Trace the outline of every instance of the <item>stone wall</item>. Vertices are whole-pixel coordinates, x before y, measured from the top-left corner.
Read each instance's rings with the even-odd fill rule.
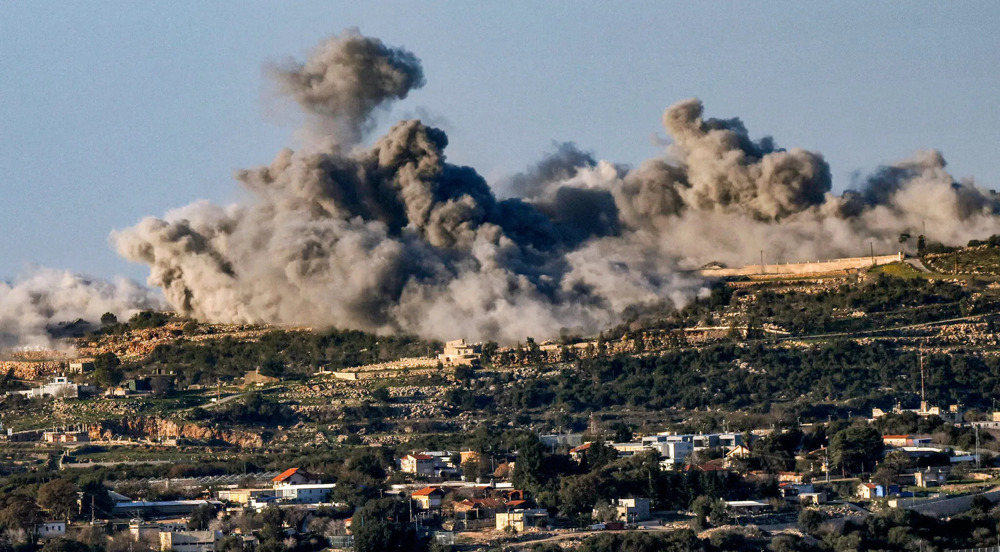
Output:
[[[929,517],[944,518],[966,511],[970,508],[973,498],[978,495],[974,494],[947,499],[925,502],[901,499],[897,503],[899,507],[915,511]],[[992,490],[981,494],[994,503],[1000,502],[1000,490]]]
[[[747,276],[752,275],[789,275],[818,274],[859,269],[902,261],[904,257],[902,253],[889,255],[834,259],[823,261],[796,263],[763,264],[763,268],[760,264],[749,265],[737,268],[715,268],[703,269],[698,271],[702,276],[713,277]]]

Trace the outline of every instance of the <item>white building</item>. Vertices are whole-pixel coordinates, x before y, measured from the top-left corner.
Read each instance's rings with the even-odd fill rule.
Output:
[[[300,485],[282,485],[274,488],[274,494],[280,501],[284,502],[302,504],[313,504],[326,503],[330,501],[330,495],[337,484],[304,484]]]
[[[159,533],[160,549],[164,552],[214,552],[216,548],[216,542],[224,537],[221,531],[164,531]]]
[[[280,486],[292,485],[317,484],[321,482],[319,478],[311,474],[300,468],[289,468],[277,476],[272,479],[272,485],[275,489]]]
[[[46,521],[36,526],[36,533],[39,539],[51,539],[65,536],[66,532],[66,521]]]
[[[15,391],[14,393],[32,398],[54,397],[55,398],[79,398],[79,386],[69,381],[67,377],[63,376],[55,376],[52,381],[37,388],[21,391]]]
[[[400,461],[400,468],[402,472],[409,473],[420,476],[427,476],[429,477],[434,475],[437,462],[435,458],[426,454],[414,454],[404,456]]]

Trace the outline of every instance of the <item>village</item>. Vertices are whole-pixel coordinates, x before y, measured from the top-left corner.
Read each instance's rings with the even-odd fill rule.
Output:
[[[553,455],[564,455],[578,470],[586,471],[589,464],[646,456],[655,460],[661,470],[734,484],[734,476],[764,493],[742,499],[722,500],[709,517],[716,528],[753,526],[778,531],[793,530],[809,511],[829,523],[856,520],[889,509],[905,509],[936,517],[952,516],[973,507],[976,500],[1000,501],[1000,469],[993,467],[991,456],[934,444],[931,435],[880,435],[878,460],[862,473],[832,469],[829,446],[810,451],[800,446],[793,449],[795,470],[777,471],[765,461],[775,442],[794,430],[760,430],[742,433],[680,434],[669,432],[638,436],[627,442],[587,441],[584,434],[538,434],[538,445]],[[257,547],[261,535],[251,519],[277,518],[286,536],[320,534],[331,549],[351,549],[358,517],[342,517],[349,510],[343,481],[331,482],[327,475],[292,466],[278,473],[233,474],[199,478],[148,479],[140,483],[127,480],[104,483],[108,510],[84,505],[84,492],[60,520],[54,506],[34,528],[37,539],[77,538],[99,526],[114,534],[120,531],[156,551],[206,552]],[[586,516],[567,517],[546,506],[539,497],[511,482],[521,455],[516,449],[499,455],[474,450],[440,451],[422,450],[397,457],[381,485],[380,495],[405,505],[416,531],[442,545],[460,545],[470,550],[500,540],[511,543],[584,538],[588,534],[611,531],[665,531],[699,525],[697,511],[653,509],[656,497],[628,494],[593,504]],[[45,433],[44,442],[76,447],[90,442],[86,432]],[[156,494],[184,497],[167,500],[138,499],[127,494],[130,488],[159,489]],[[1000,425],[1000,411],[990,421],[976,422],[973,427],[987,431]],[[925,405],[913,415],[936,418],[941,410]],[[905,412],[875,412],[869,423]],[[891,473],[882,468],[893,463]]]

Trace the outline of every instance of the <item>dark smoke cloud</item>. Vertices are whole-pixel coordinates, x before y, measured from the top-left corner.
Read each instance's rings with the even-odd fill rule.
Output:
[[[304,111],[317,117],[332,131],[330,135],[356,141],[368,128],[373,110],[387,107],[392,101],[405,99],[410,91],[424,85],[424,77],[420,62],[413,54],[405,50],[387,47],[380,40],[363,36],[356,30],[349,30],[339,37],[332,37],[318,46],[304,63],[292,61],[273,70],[273,75],[281,90],[296,101]]]
[[[568,143],[505,185],[514,197],[499,199],[476,170],[446,162],[447,135],[416,120],[401,121],[367,147],[358,144],[375,111],[424,83],[418,60],[408,52],[351,32],[323,43],[304,63],[295,63],[276,73],[279,83],[327,133],[298,151],[284,150],[269,165],[236,172],[236,178],[257,200],[225,207],[200,202],[112,234],[117,248],[125,258],[150,265],[149,284],[162,288],[173,308],[202,320],[341,326],[383,332],[405,331],[431,337],[511,340],[555,335],[562,329],[592,333],[618,321],[624,308],[668,302],[679,305],[704,292],[703,281],[685,270],[715,260],[731,264],[755,261],[763,248],[770,262],[857,254],[872,240],[881,251],[895,250],[897,234],[926,225],[932,238],[955,242],[1000,231],[997,198],[972,183],[954,183],[938,153],[925,153],[875,172],[859,191],[832,195],[829,167],[820,154],[800,149],[780,149],[772,139],[753,140],[739,119],[705,119],[699,100],[684,100],[666,110],[663,124],[673,140],[664,155],[633,170],[600,160]]]

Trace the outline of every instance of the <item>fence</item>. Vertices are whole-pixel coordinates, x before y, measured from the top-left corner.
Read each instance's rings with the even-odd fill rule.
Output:
[[[347,535],[345,536],[332,536],[328,537],[328,541],[332,549],[352,549],[354,544],[354,539],[352,535]]]

